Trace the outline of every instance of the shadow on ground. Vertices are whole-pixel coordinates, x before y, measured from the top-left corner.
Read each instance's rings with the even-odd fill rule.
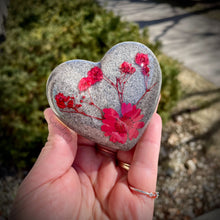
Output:
[[[155,2],[160,3],[167,3],[171,5],[172,6],[177,6],[182,8],[186,8],[195,6],[199,4],[204,5],[204,7],[211,6],[209,5],[214,5],[214,6],[218,4],[219,2],[219,0],[181,0],[175,1],[177,0],[155,0]],[[130,2],[146,2],[146,0],[130,0]]]
[[[197,102],[196,103],[192,103],[187,107],[180,110],[172,114],[172,119],[176,121],[179,116],[186,114],[196,114],[197,112],[204,111],[212,109],[213,106],[220,105],[220,88],[217,88],[213,89],[194,92],[186,94],[183,98],[183,101],[188,99],[190,98],[194,101],[196,97],[197,98]],[[220,132],[220,119],[215,118],[217,119],[209,126],[207,130],[206,130],[202,133],[194,136],[194,137],[187,141],[189,143],[198,140],[202,140],[206,142],[207,146],[212,145],[217,143],[213,143],[213,137]]]
[[[156,41],[160,40],[169,30],[173,28],[183,20],[183,19],[191,17],[197,15],[202,15],[216,10],[220,10],[220,5],[218,6],[213,6],[206,8],[198,10],[191,12],[187,12],[187,11],[183,14],[173,16],[160,19],[151,20],[147,21],[140,21],[142,20],[136,21],[139,24],[140,28],[149,27],[153,25],[155,25],[163,23],[171,22],[171,24],[167,25],[160,34],[153,39]],[[207,33],[206,32],[207,36],[213,35],[213,33]]]

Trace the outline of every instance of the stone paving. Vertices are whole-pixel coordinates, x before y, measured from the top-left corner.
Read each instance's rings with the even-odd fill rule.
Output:
[[[183,65],[202,76],[219,87],[220,85],[220,21],[209,18],[202,14],[215,9],[212,7],[200,10],[193,14],[183,9],[176,7],[172,7],[168,4],[164,3],[160,3],[160,4],[150,0],[118,0],[120,1],[112,0],[98,0],[98,2],[109,10],[113,10],[117,14],[121,16],[124,20],[135,22],[139,24],[141,28],[145,27],[149,27],[149,33],[151,41],[160,40],[163,46],[162,51],[169,56],[178,60],[183,63]]]

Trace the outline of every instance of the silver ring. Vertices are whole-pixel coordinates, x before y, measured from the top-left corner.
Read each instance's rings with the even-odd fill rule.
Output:
[[[147,192],[136,188],[131,186],[129,186],[130,189],[134,191],[145,195],[150,198],[155,199],[157,199],[159,196],[159,192]]]

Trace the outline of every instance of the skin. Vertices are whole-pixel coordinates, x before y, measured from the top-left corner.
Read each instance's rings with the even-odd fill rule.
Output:
[[[50,220],[93,219],[152,219],[154,207],[154,200],[142,194],[130,190],[129,185],[148,192],[156,191],[156,185],[158,161],[162,125],[160,116],[155,112],[144,134],[138,143],[132,150],[125,152],[122,151],[114,152],[118,160],[131,164],[129,172],[116,165],[115,158],[102,153],[95,148],[95,143],[88,140],[78,135],[63,125],[56,117],[51,109],[45,109],[45,115],[48,125],[49,133],[48,140],[41,152],[35,164],[19,188],[18,193],[15,199],[10,219],[17,220]]]

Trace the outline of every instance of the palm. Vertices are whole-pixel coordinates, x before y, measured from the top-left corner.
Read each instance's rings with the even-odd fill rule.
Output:
[[[73,166],[77,172],[77,177],[79,181],[82,194],[82,200],[86,203],[82,205],[85,210],[83,211],[84,215],[86,213],[88,218],[92,216],[96,219],[106,219],[103,217],[114,219],[129,219],[133,215],[133,219],[138,219],[138,213],[142,216],[144,211],[149,213],[148,207],[146,205],[142,207],[140,199],[129,190],[127,180],[127,173],[123,170],[115,165],[115,160],[109,157],[103,155],[96,151],[94,147],[83,144],[79,146],[77,155],[76,160]],[[140,212],[135,213],[131,213],[131,207],[137,210],[137,208],[143,208]],[[153,204],[152,200],[148,200],[148,204],[151,210]]]
[[[53,134],[49,137],[48,142],[42,153],[45,156],[40,156],[35,165],[21,186],[14,205],[13,219],[30,219],[151,219],[153,214],[153,200],[132,192],[128,186],[128,182],[137,188],[148,189],[154,191],[156,183],[156,164],[152,165],[150,173],[144,166],[151,166],[152,159],[144,165],[146,158],[139,158],[145,149],[142,147],[144,141],[143,138],[137,149],[126,152],[117,152],[117,158],[132,165],[128,173],[115,164],[115,159],[104,155],[97,151],[95,147],[95,143],[89,141],[79,136],[78,138],[74,133],[65,128],[60,124],[55,126],[52,122],[53,126],[49,132]],[[151,156],[155,154],[155,162],[157,161],[158,153],[158,149],[152,151]],[[78,148],[73,148],[73,142],[78,142]],[[144,170],[146,175],[142,174]],[[54,116],[51,116],[52,121]],[[152,146],[154,144],[152,139]]]

